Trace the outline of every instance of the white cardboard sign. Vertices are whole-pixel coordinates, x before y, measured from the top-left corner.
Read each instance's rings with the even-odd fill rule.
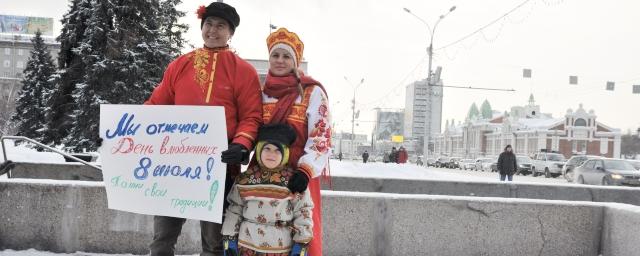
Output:
[[[100,105],[100,137],[104,140],[100,149],[103,174],[108,200],[108,208],[142,214],[169,216],[209,221],[218,223],[222,221],[226,165],[220,161],[220,153],[227,149],[227,135],[224,108],[208,106],[104,105]]]

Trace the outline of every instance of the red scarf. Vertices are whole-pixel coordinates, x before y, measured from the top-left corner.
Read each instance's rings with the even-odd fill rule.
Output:
[[[292,112],[292,106],[299,95],[298,84],[298,80],[293,73],[286,76],[274,76],[269,72],[267,75],[263,92],[267,95],[273,98],[278,98],[270,123],[285,123],[286,117]],[[307,86],[317,85],[324,89],[320,83],[310,77],[302,75],[300,79],[300,82],[304,90]]]

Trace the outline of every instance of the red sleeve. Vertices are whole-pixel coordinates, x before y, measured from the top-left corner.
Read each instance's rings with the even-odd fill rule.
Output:
[[[167,68],[164,73],[163,78],[159,85],[155,88],[148,100],[144,102],[144,105],[174,105],[175,94],[174,89],[174,84],[176,73],[177,59],[169,64]]]
[[[239,81],[237,90],[235,90],[235,94],[238,117],[238,125],[232,142],[242,144],[248,149],[252,149],[257,137],[257,131],[262,122],[262,97],[259,79],[256,70],[245,61],[246,68],[241,72],[237,72],[236,81]]]

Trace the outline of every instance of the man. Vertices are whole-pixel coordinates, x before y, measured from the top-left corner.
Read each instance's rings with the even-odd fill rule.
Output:
[[[256,70],[248,63],[229,50],[228,43],[239,24],[240,18],[233,6],[219,2],[215,2],[206,7],[202,6],[196,11],[201,22],[201,35],[205,46],[177,58],[167,67],[162,81],[145,104],[162,105],[190,105],[223,106],[225,110],[227,133],[229,144],[228,150],[221,152],[222,162],[227,163],[227,170],[224,199],[226,198],[234,178],[240,173],[240,164],[248,163],[249,151],[253,148],[258,128],[262,121],[262,106],[259,80]],[[176,242],[186,219],[162,216],[154,216],[154,236],[150,248],[151,255],[174,255]],[[201,221],[202,256],[222,255],[222,240],[220,224]],[[228,204],[225,199],[225,209]]]
[[[363,161],[363,163],[367,163],[369,156],[369,154],[367,150],[366,149],[362,155]]]
[[[505,182],[505,178],[508,178],[508,181],[512,181],[513,175],[517,169],[517,162],[515,154],[512,151],[511,145],[507,145],[504,150],[499,156],[497,164],[497,168],[500,174],[500,180]]]

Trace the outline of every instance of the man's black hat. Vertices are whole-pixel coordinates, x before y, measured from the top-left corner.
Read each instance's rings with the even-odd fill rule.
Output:
[[[201,29],[207,17],[212,16],[221,18],[227,21],[230,27],[232,32],[235,32],[235,28],[239,26],[240,18],[235,8],[225,3],[221,2],[214,2],[206,7],[206,11],[202,17],[201,22]]]

